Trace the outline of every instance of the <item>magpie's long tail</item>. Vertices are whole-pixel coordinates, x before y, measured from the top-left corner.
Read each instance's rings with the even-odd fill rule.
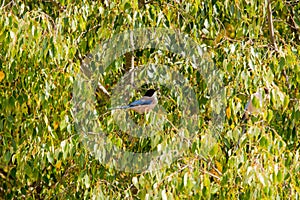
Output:
[[[108,108],[108,110],[112,110],[125,109],[129,108],[131,106],[118,106],[120,107],[116,107]]]

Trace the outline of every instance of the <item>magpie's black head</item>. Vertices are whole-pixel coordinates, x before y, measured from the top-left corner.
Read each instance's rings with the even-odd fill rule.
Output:
[[[264,87],[265,94],[269,94],[269,89],[266,87]]]
[[[144,96],[150,97],[154,94],[156,90],[152,89],[151,89],[147,90],[147,91]]]

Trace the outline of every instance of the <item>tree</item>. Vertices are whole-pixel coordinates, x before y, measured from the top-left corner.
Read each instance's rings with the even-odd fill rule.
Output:
[[[122,198],[198,198],[268,198],[272,197],[289,198],[299,196],[299,129],[300,125],[299,86],[300,79],[299,60],[300,51],[299,42],[299,3],[295,1],[278,2],[257,0],[253,1],[161,1],[52,1],[3,1],[0,11],[0,115],[0,196],[5,199],[20,198],[93,198],[97,197]],[[107,137],[116,147],[132,152],[150,152],[157,151],[180,134],[194,134],[193,139],[184,153],[168,167],[156,171],[132,173],[117,170],[100,159],[92,150],[86,147],[86,139],[76,127],[76,120],[72,112],[74,93],[74,85],[78,73],[89,74],[84,69],[85,64],[97,66],[94,62],[94,51],[99,44],[103,44],[114,36],[125,31],[144,27],[163,28],[174,31],[174,40],[177,32],[190,38],[206,52],[204,59],[212,62],[218,78],[209,76],[193,65],[193,60],[186,59],[183,54],[152,48],[144,48],[122,54],[105,68],[104,72],[98,76],[95,92],[86,95],[94,95],[99,122]],[[185,94],[161,85],[159,105],[165,109],[167,122],[157,134],[147,138],[132,137],[116,122],[114,113],[106,112],[112,103],[113,88],[121,81],[125,74],[132,74],[130,70],[138,70],[131,77],[136,78],[144,73],[141,66],[150,63],[163,65],[181,74],[188,84],[186,88],[195,92],[195,98],[199,104],[197,121],[192,130],[180,125],[187,113],[182,110]],[[262,115],[253,116],[245,123],[241,121],[245,104],[253,93],[266,86],[270,88],[270,100],[266,102]],[[209,95],[219,78],[224,86],[224,97],[218,100],[225,105],[225,117],[221,123],[222,129],[210,129],[210,124],[218,107],[212,102],[213,97]],[[120,117],[124,115],[142,127],[159,121],[156,115],[141,116],[133,112],[124,112]],[[130,100],[140,97],[149,84],[144,84],[132,93]],[[247,132],[242,136],[239,148],[234,150],[243,125]]]

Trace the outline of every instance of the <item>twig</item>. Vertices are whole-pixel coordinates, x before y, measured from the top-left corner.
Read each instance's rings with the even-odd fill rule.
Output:
[[[278,52],[278,50],[277,45],[275,41],[274,30],[273,22],[272,13],[271,0],[268,0],[267,10],[268,12],[268,21],[270,36],[271,42],[276,52]]]
[[[83,74],[89,78],[92,76],[92,73],[88,67],[88,66],[90,63],[92,59],[92,55],[88,54],[84,60],[83,61],[80,67],[81,70]],[[98,85],[97,90],[99,90],[104,96],[105,97],[108,99],[110,98],[110,95],[103,85],[98,81]]]
[[[204,161],[208,164],[217,172],[219,176],[222,176],[222,173],[215,167],[211,161],[212,160],[209,160],[205,159],[202,155],[200,159]],[[215,175],[211,175],[213,176],[219,180],[221,179]]]
[[[133,50],[135,49],[134,46],[133,33],[134,32],[130,31],[130,37],[129,35],[130,43],[130,47],[131,51],[126,53],[125,54],[125,62],[124,73],[131,72],[130,77],[130,84],[133,85],[134,85],[134,57]]]
[[[13,0],[8,3],[5,5],[3,4],[5,4],[5,0],[3,0],[1,7],[1,9],[3,9],[11,4],[15,4],[15,2]]]
[[[153,0],[150,0],[146,2],[145,0],[139,0],[138,3],[138,7],[139,9],[143,7],[145,5],[153,2]]]

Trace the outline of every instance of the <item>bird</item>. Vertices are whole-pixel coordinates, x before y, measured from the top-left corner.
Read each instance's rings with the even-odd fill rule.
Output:
[[[255,114],[259,113],[262,107],[263,101],[262,95],[261,92],[257,92],[253,94],[252,94],[245,107],[245,111],[243,115],[242,120],[248,119],[249,118],[249,114]],[[252,103],[256,100],[253,99],[256,98],[258,100],[258,104],[256,104],[256,106]]]
[[[121,106],[112,108],[109,108],[109,110],[126,109],[132,110],[140,114],[142,114],[151,111],[157,104],[158,103],[156,91],[155,89],[148,89],[145,94],[141,99],[134,101],[129,104],[125,106]]]
[[[264,101],[267,98],[269,97],[269,90],[266,86],[264,89],[263,87],[265,94],[265,99],[262,97],[262,91],[259,91],[251,95],[247,103],[246,104],[244,111],[244,113],[241,120],[243,123],[242,128],[242,132],[239,136],[238,141],[236,146],[236,150],[238,148],[240,141],[241,138],[246,131],[246,123],[249,118],[249,115],[255,115],[261,113],[262,111]],[[256,99],[257,101],[258,102],[254,105],[253,103],[255,100]]]

